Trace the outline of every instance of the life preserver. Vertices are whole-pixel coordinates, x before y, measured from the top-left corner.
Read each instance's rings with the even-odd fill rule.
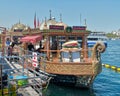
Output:
[[[77,41],[70,41],[65,43],[61,46],[64,48],[78,48],[78,44],[79,45]]]

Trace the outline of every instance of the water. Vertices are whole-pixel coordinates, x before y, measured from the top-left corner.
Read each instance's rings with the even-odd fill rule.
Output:
[[[72,88],[61,86],[59,86],[51,84],[50,85],[48,88],[46,95],[47,96],[120,96],[120,73],[114,71],[110,69],[104,68],[104,66],[102,72],[98,75],[93,84],[93,88],[88,90],[82,89]],[[120,40],[115,40],[111,41],[108,41],[108,46],[105,52],[105,53],[102,54],[102,61],[104,64],[108,64],[113,65],[120,67]]]

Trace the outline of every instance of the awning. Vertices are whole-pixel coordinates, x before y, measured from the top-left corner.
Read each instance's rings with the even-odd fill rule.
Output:
[[[20,41],[23,42],[28,42],[35,43],[41,40],[42,40],[42,35],[36,35],[32,36],[26,36],[21,38]]]

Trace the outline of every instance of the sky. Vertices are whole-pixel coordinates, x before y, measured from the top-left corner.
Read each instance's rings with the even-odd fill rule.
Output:
[[[34,26],[34,18],[35,12],[37,17],[41,23],[45,18],[45,16],[48,20],[50,16],[50,14],[49,10],[51,10],[51,14],[53,18],[54,16],[59,23],[60,20],[60,14],[62,14],[62,21],[66,24],[70,26],[76,26],[85,25],[85,21],[86,19],[87,28],[88,30],[95,31],[102,31],[107,32],[118,31],[119,28],[120,30],[120,0],[0,0],[0,27],[3,26],[1,27],[11,28],[12,26],[20,21],[21,23],[31,27],[32,29]]]

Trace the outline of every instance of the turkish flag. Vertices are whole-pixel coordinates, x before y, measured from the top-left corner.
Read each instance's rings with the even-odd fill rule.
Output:
[[[34,21],[34,28],[36,28],[36,14],[35,12]]]

